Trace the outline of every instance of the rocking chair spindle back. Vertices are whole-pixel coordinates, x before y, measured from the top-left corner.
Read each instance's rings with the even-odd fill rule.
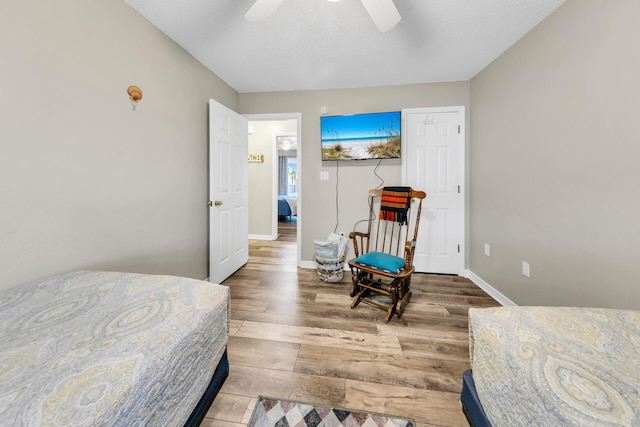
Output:
[[[410,279],[414,269],[412,262],[416,244],[423,200],[426,196],[424,192],[405,187],[391,187],[383,189],[369,190],[369,218],[366,232],[352,231],[349,236],[354,244],[355,258],[348,262],[352,273],[353,289],[351,295],[354,299],[352,303],[352,308],[363,302],[387,311],[387,322],[395,313],[399,317],[411,297]],[[412,207],[416,199],[418,203],[414,213]],[[387,301],[381,300],[380,294],[387,297]],[[385,205],[385,196],[390,201]]]

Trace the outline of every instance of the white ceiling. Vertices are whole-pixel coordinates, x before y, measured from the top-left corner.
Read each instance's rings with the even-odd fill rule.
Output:
[[[469,80],[562,4],[565,0],[393,0],[403,19],[396,27],[384,34],[378,31],[359,0],[332,2],[325,0],[286,0],[267,20],[252,24],[242,17],[255,0],[124,0],[130,5],[240,93],[360,87]]]

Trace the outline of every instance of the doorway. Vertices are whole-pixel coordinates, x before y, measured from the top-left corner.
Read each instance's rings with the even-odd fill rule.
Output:
[[[301,225],[302,221],[301,184],[302,167],[301,160],[301,113],[280,113],[278,114],[252,114],[243,116],[248,119],[249,137],[249,240],[276,240],[285,233],[287,241],[295,237],[296,249],[296,267],[301,265]]]

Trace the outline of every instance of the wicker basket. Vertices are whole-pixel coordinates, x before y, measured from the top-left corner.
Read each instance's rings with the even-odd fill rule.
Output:
[[[345,256],[343,255],[339,258],[331,259],[323,258],[316,255],[317,273],[321,280],[332,283],[341,281],[343,277],[344,273],[343,267],[344,265]]]

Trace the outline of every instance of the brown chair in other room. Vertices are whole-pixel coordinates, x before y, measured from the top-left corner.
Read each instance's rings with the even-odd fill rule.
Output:
[[[425,192],[413,190],[409,187],[386,187],[369,191],[369,219],[366,233],[354,231],[349,234],[354,244],[355,258],[348,262],[352,274],[353,288],[351,295],[353,299],[351,307],[355,308],[359,303],[363,302],[386,311],[387,323],[395,313],[399,318],[411,297],[410,280],[414,270],[413,261],[421,215],[422,201],[426,196]]]

